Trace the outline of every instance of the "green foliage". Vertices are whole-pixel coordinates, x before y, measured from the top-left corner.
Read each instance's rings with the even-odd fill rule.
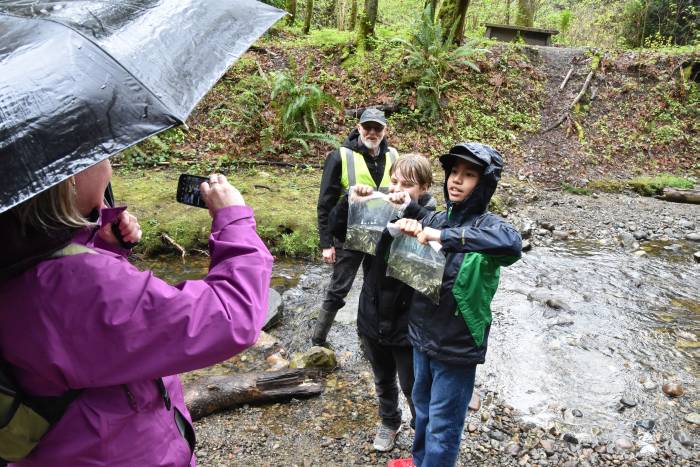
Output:
[[[577,195],[591,195],[592,193],[593,192],[589,189],[584,187],[577,187],[567,183],[562,183],[562,190],[569,193]]]
[[[560,14],[559,25],[559,29],[560,33],[565,33],[568,31],[571,24],[572,15],[571,11],[567,9],[568,10],[563,10]]]
[[[309,75],[312,69],[310,65],[302,75],[297,75],[294,68],[287,72],[274,72],[270,79],[272,105],[277,114],[276,133],[285,141],[298,144],[308,151],[308,140],[314,140],[326,142],[332,146],[338,143],[333,136],[321,132],[317,114],[320,109],[327,106],[339,109],[340,103],[331,96],[323,92],[317,84],[309,82]]]
[[[112,160],[129,168],[145,166],[149,166],[154,167],[169,162],[173,156],[175,152],[171,147],[183,144],[185,140],[185,132],[180,128],[172,128],[149,138],[137,145],[125,150]]]
[[[661,194],[664,188],[668,187],[675,188],[688,189],[694,187],[694,181],[669,174],[662,174],[655,176],[642,176],[627,180],[619,180],[605,179],[595,180],[588,183],[588,188],[608,192],[619,192],[630,189],[644,196],[651,196]]]
[[[675,45],[685,45],[700,42],[700,8],[695,0],[630,0],[624,5],[622,37],[625,44],[632,47],[660,48]]]
[[[396,38],[394,42],[401,44],[406,54],[406,77],[408,82],[415,85],[417,92],[417,104],[425,120],[431,120],[437,117],[440,112],[442,98],[445,92],[455,84],[456,80],[448,78],[450,73],[456,71],[456,65],[462,64],[479,73],[478,65],[466,58],[475,54],[477,50],[464,46],[454,49],[453,44],[453,37],[458,24],[454,25],[449,33],[445,37],[440,20],[433,19],[432,8],[429,4],[424,10],[421,21],[410,39]]]

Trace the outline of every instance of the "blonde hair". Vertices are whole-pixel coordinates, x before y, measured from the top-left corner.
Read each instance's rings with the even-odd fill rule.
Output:
[[[75,181],[71,178],[60,183],[31,198],[18,206],[13,210],[23,228],[30,226],[40,230],[52,231],[79,228],[94,225],[79,212],[76,204]]]
[[[392,166],[390,170],[390,175],[394,175],[395,171],[399,170],[404,178],[412,182],[421,187],[430,187],[433,181],[431,165],[427,158],[418,153],[407,153],[398,158]]]

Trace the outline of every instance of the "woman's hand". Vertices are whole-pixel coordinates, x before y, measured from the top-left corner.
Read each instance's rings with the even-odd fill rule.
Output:
[[[200,190],[202,197],[208,208],[211,216],[214,217],[215,211],[223,207],[234,206],[244,206],[245,202],[242,196],[238,190],[228,182],[225,176],[220,174],[211,174],[209,178],[209,182],[203,182],[200,186]]]
[[[370,186],[360,184],[353,186],[351,190],[352,191],[354,195],[362,197],[371,195],[374,191],[374,189]]]
[[[121,244],[136,244],[142,239],[142,231],[138,222],[137,218],[126,210],[118,215],[114,222],[106,225],[99,230],[98,235],[106,242],[115,246],[124,246]],[[121,235],[121,243],[112,230],[112,225],[116,225],[118,230]]]

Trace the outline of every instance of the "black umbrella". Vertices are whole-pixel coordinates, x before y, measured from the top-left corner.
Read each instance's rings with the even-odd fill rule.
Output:
[[[0,213],[60,182],[74,174],[152,135],[184,122],[197,103],[237,58],[285,12],[253,0],[28,1],[0,1]]]

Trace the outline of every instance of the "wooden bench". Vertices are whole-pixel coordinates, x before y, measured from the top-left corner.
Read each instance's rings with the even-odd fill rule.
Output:
[[[527,27],[499,24],[485,23],[486,29],[486,37],[492,39],[507,42],[512,42],[517,41],[520,37],[526,44],[549,46],[551,45],[551,36],[559,33],[559,31]]]

